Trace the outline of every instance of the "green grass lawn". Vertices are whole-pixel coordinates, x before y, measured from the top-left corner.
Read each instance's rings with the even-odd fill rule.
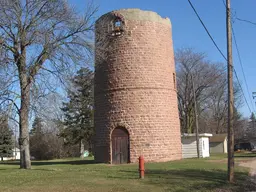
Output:
[[[224,156],[213,156],[215,157],[204,159],[189,159],[178,161],[163,163],[149,163],[145,165],[146,170],[145,179],[143,180],[138,179],[138,164],[118,165],[94,164],[92,159],[81,160],[77,159],[73,159],[46,161],[33,161],[31,170],[23,170],[19,169],[18,162],[10,162],[0,163],[0,191],[9,192],[15,191],[24,192],[112,192],[156,192],[165,191],[186,192],[195,191],[199,192],[224,190],[231,191],[245,191],[246,181],[248,177],[248,170],[236,167],[236,183],[231,185],[227,184],[226,163],[217,162]]]

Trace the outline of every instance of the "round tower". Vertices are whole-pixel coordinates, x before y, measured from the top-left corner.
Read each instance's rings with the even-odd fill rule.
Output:
[[[107,13],[98,19],[96,23],[95,60],[95,112],[94,119],[96,136],[95,137],[95,159],[97,162],[114,163],[121,163],[136,162],[139,156],[143,155],[146,162],[160,162],[181,159],[181,141],[176,88],[174,56],[171,29],[171,21],[167,18],[163,18],[154,12],[135,9],[124,9]]]

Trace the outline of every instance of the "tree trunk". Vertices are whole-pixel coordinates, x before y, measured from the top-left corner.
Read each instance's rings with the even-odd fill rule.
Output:
[[[30,85],[26,76],[26,74],[22,75],[21,73],[20,77],[21,97],[21,105],[19,118],[20,138],[19,137],[20,151],[21,158],[20,161],[20,168],[25,169],[30,169],[31,167],[30,154],[29,143],[29,139],[28,120],[29,111],[30,97]]]
[[[80,158],[84,158],[84,144],[81,138],[80,143]]]
[[[1,157],[1,161],[3,161],[3,157]]]

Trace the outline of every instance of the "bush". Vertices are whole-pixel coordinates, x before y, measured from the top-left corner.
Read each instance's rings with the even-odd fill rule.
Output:
[[[31,156],[32,156],[37,160],[49,160],[57,158],[62,158],[63,150],[63,144],[62,140],[52,133],[39,133],[41,134],[36,134],[30,137],[30,148]]]
[[[49,160],[62,158],[73,157],[79,157],[80,153],[79,149],[79,145],[65,145],[63,139],[63,138],[58,137],[56,134],[52,133],[37,133],[34,135],[30,136],[30,150],[31,156],[32,156],[37,160]]]

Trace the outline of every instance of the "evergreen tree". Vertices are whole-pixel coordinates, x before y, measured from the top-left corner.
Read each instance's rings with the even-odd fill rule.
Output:
[[[2,161],[3,159],[3,157],[11,157],[12,155],[14,144],[12,136],[12,130],[9,128],[7,118],[3,117],[0,117],[0,156]]]
[[[43,121],[41,118],[37,117],[36,116],[33,122],[32,127],[32,128],[29,133],[30,137],[29,142],[30,149],[30,153],[34,158],[38,160],[49,159],[47,154],[49,150],[48,149],[47,145],[44,139],[43,128]]]
[[[64,113],[65,117],[64,124],[65,128],[60,135],[65,138],[65,142],[68,144],[80,144],[80,153],[82,157],[84,149],[84,144],[86,144],[88,149],[91,150],[91,146],[93,131],[93,76],[93,72],[87,68],[81,68],[77,73],[77,74],[72,81],[73,90],[68,90],[68,97],[69,101],[65,103],[62,109]]]
[[[35,117],[35,118],[32,125],[32,129],[30,131],[30,136],[32,136],[36,134],[42,133],[43,126],[42,123],[43,122],[41,118],[37,117]]]
[[[250,117],[250,119],[248,123],[246,134],[248,140],[255,140],[256,138],[256,120],[255,115],[253,112]]]
[[[250,115],[250,120],[253,122],[256,120],[255,115],[252,111],[251,117]]]
[[[239,143],[239,142],[244,140],[245,138],[246,128],[245,124],[245,120],[243,119],[241,114],[235,106],[234,109],[234,135],[235,143]]]

